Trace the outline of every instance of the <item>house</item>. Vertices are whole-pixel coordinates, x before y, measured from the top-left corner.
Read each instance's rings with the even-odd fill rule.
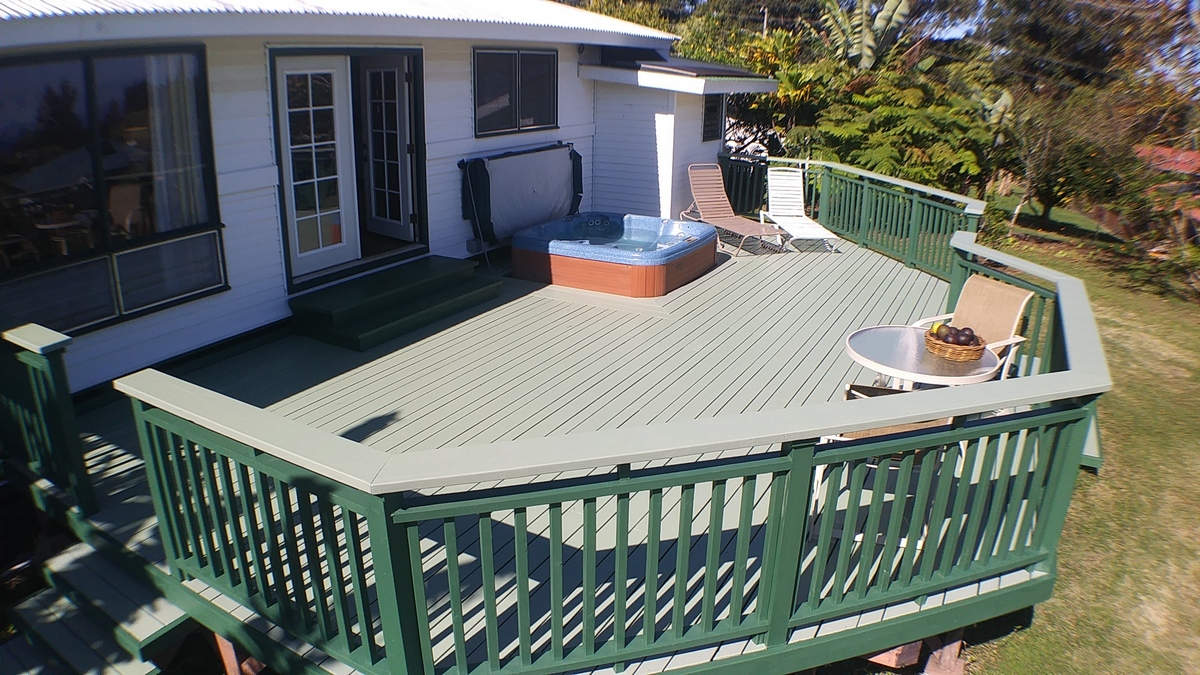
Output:
[[[669,58],[672,35],[552,2],[372,2],[282,3],[140,2],[124,5],[49,1],[6,8],[0,20],[0,243],[0,310],[22,321],[36,321],[77,337],[69,358],[73,387],[81,389],[290,316],[288,298],[341,278],[428,254],[460,259],[480,251],[477,235],[463,215],[460,161],[563,143],[580,155],[581,208],[672,216],[688,206],[686,165],[713,160],[722,148],[724,94],[774,90],[775,82],[743,71]],[[540,223],[536,208],[519,222]]]
[[[1158,186],[1155,191],[1159,196],[1168,198],[1175,197],[1175,219],[1171,224],[1178,242],[1195,242],[1200,229],[1200,152],[1160,146],[1139,146],[1134,149],[1138,156],[1152,168],[1157,171],[1178,176],[1180,180]]]
[[[660,298],[624,298],[479,274],[467,257],[504,239],[495,228],[565,208],[672,216],[686,206],[686,165],[719,159],[724,94],[770,90],[773,82],[731,69],[670,58],[671,36],[549,2],[172,4],[71,1],[4,5],[0,43],[0,311],[13,315],[0,332],[0,456],[6,476],[81,540],[43,564],[49,587],[14,608],[21,636],[0,645],[0,670],[156,673],[183,636],[201,627],[219,637],[231,673],[248,654],[278,672],[316,674],[714,672],[789,673],[935,636],[1047,600],[1054,586],[1058,540],[1080,464],[1099,465],[1095,402],[1112,384],[1082,282],[975,242],[982,201],[830,162],[721,156],[728,193],[747,210],[762,203],[767,165],[803,167],[811,206],[822,223],[857,247],[722,258],[706,275]],[[846,355],[846,335],[863,326],[905,323],[946,310],[976,274],[1028,290],[1021,353],[1009,378],[852,402],[841,400],[845,384],[875,377]],[[493,188],[481,216],[478,166]]]

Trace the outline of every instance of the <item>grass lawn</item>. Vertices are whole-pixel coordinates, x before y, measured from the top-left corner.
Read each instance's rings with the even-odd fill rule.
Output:
[[[1084,279],[1104,342],[1115,388],[1100,400],[1104,464],[1098,476],[1083,471],[1077,484],[1059,551],[1059,576],[1053,598],[1035,608],[1030,626],[967,648],[971,673],[1200,673],[1200,452],[1200,305],[1130,287],[1127,276],[1089,260],[1087,249],[1052,245],[1016,244],[1011,252]]]
[[[1106,232],[1096,221],[1085,215],[1061,206],[1051,209],[1050,220],[1048,224],[1040,219],[1042,211],[1041,205],[1032,201],[1025,204],[1018,218],[1016,233],[1036,233],[1057,232],[1065,235],[1093,237],[1097,232],[1105,236]],[[1005,229],[1013,211],[1020,200],[1020,195],[1015,195],[989,197],[989,207],[1003,212]]]

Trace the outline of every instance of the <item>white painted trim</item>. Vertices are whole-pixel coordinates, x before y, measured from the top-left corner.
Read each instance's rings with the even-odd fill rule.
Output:
[[[778,87],[778,82],[772,79],[752,78],[715,78],[695,77],[659,72],[628,69],[594,65],[580,65],[579,70],[580,77],[593,80],[646,88],[661,89],[683,93],[695,94],[774,93]]]
[[[2,337],[5,341],[32,352],[45,354],[63,349],[73,342],[73,338],[37,324],[25,324],[3,332]]]

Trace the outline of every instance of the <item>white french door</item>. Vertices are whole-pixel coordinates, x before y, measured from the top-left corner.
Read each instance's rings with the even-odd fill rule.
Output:
[[[281,158],[284,180],[283,189],[289,256],[293,278],[357,260],[360,256],[351,99],[350,61],[348,56],[297,56],[276,58],[276,108],[279,119]]]

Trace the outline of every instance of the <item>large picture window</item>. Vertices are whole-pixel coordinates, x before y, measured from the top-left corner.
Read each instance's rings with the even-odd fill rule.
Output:
[[[475,130],[476,136],[481,136],[557,127],[557,52],[550,51],[486,49],[475,49],[474,54],[474,78]]]
[[[95,53],[0,63],[0,245],[0,312],[17,320],[37,322],[59,330],[78,330],[110,321],[225,286],[212,166],[202,50],[173,49],[138,53]]]

